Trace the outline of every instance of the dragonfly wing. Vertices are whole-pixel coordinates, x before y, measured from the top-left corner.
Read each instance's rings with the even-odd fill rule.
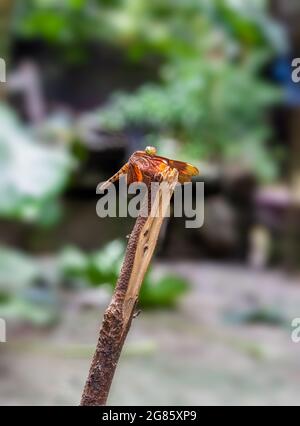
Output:
[[[104,190],[108,188],[110,184],[111,184],[116,181],[123,175],[128,173],[129,169],[129,163],[126,163],[118,172],[105,182],[101,185],[100,190]]]
[[[175,160],[168,159],[163,157],[157,157],[168,162],[169,166],[178,170],[179,174],[179,178],[178,179],[180,183],[189,182],[191,181],[192,176],[196,176],[199,175],[199,170],[195,167],[192,165],[188,163]]]

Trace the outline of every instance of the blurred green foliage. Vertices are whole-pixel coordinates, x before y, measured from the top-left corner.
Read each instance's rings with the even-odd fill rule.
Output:
[[[50,325],[58,319],[59,313],[59,306],[56,291],[56,286],[46,277],[45,272],[41,265],[36,260],[36,259],[21,252],[6,248],[0,246],[0,317],[10,321],[10,323],[29,323],[38,326],[43,326]]]
[[[146,127],[149,143],[163,145],[166,138],[178,141],[182,151],[178,153],[183,159],[196,159],[239,163],[242,167],[254,170],[262,179],[273,179],[276,174],[276,160],[264,143],[271,136],[266,114],[267,108],[280,98],[280,94],[261,78],[262,68],[274,52],[285,48],[285,38],[280,28],[268,17],[266,1],[262,0],[164,0],[126,0],[100,1],[68,0],[64,2],[56,0],[30,0],[26,2],[20,2],[16,19],[16,31],[23,37],[38,37],[55,44],[59,48],[67,48],[68,56],[79,55],[80,46],[100,41],[118,47],[132,61],[148,61],[159,69],[159,81],[151,84],[147,83],[133,94],[114,93],[106,107],[97,112],[101,125],[109,129],[120,130],[129,127]]]
[[[267,4],[266,0],[184,0],[167,0],[163,2],[156,0],[149,2],[145,0],[64,0],[27,0],[26,2],[17,1],[15,24],[15,32],[22,37],[34,37],[43,38],[47,41],[62,45],[66,44],[70,47],[90,41],[105,40],[116,44],[125,46],[132,57],[140,57],[152,51],[158,52],[168,56],[179,56],[183,53],[187,56],[193,56],[195,46],[201,47],[214,35],[207,31],[206,35],[203,30],[212,30],[211,25],[219,28],[222,33],[229,36],[245,46],[264,45],[271,43],[276,48],[284,43],[276,25],[268,17],[266,12]],[[195,39],[195,35],[204,35],[205,40],[199,38]]]
[[[57,196],[65,187],[72,168],[72,160],[68,150],[60,146],[50,146],[44,143],[36,141],[31,133],[18,120],[12,111],[3,104],[0,104],[0,119],[1,123],[0,142],[0,167],[1,171],[0,192],[0,217],[34,222],[44,225],[50,225],[56,220],[59,214],[59,206],[57,202]]]
[[[89,255],[73,247],[65,248],[61,254],[59,263],[63,276],[73,282],[77,280],[85,282],[94,286],[106,284],[113,288],[117,281],[124,255],[125,250],[125,246],[120,240],[115,240],[106,245],[103,249]],[[188,291],[188,286],[185,280],[169,274],[157,279],[153,275],[150,270],[147,274],[143,282],[140,293],[139,302],[140,306],[144,308],[165,308],[175,306],[179,298]]]
[[[163,144],[165,139],[174,139],[180,142],[182,148],[179,155],[183,158],[206,159],[221,162],[239,162],[243,168],[254,170],[260,178],[271,179],[276,175],[276,162],[264,142],[271,136],[266,114],[267,108],[280,99],[280,93],[262,79],[261,75],[262,69],[275,47],[282,45],[282,34],[268,18],[262,6],[263,2],[256,7],[248,2],[237,2],[235,7],[231,1],[195,1],[139,2],[134,1],[122,2],[123,6],[119,12],[119,22],[127,22],[127,34],[131,23],[131,33],[127,48],[130,55],[136,59],[149,52],[159,58],[160,79],[158,83],[146,84],[133,94],[115,93],[106,107],[98,112],[100,121],[104,127],[115,130],[131,127],[147,126],[149,142],[159,145]],[[122,34],[122,24],[115,27],[117,34]]]
[[[147,125],[149,143],[157,145],[163,144],[165,139],[171,139],[180,140],[182,149],[179,154],[181,158],[192,159],[207,159],[220,162],[239,160],[245,168],[253,168],[261,178],[274,178],[276,170],[272,155],[266,148],[264,142],[270,135],[268,126],[266,122],[266,107],[271,105],[278,95],[273,89],[261,81],[258,81],[248,68],[241,69],[228,64],[222,64],[213,69],[211,64],[195,60],[190,66],[190,73],[186,73],[187,63],[181,68],[172,71],[164,82],[163,86],[151,84],[144,86],[133,95],[120,94],[114,96],[108,106],[103,110],[99,110],[99,119],[103,126],[116,130],[131,126]]]
[[[161,152],[166,141],[173,141],[181,148],[177,155],[184,159],[232,162],[253,170],[263,179],[272,179],[276,174],[276,162],[266,143],[270,135],[267,114],[268,107],[281,98],[279,93],[261,77],[264,66],[276,51],[285,49],[282,31],[268,18],[265,0],[150,0],[18,0],[16,4],[13,25],[14,37],[40,39],[56,48],[58,60],[84,60],[88,45],[95,44],[112,46],[130,61],[147,63],[158,71],[154,82],[147,82],[134,93],[113,93],[107,105],[94,113],[99,125],[109,130],[123,130],[129,128],[144,128],[149,143],[159,145]],[[43,225],[53,224],[60,214],[57,197],[65,188],[72,170],[69,141],[75,137],[68,122],[45,123],[40,135],[41,141],[23,126],[8,107],[0,105],[1,132],[0,137],[0,217],[33,222]],[[46,323],[56,316],[56,296],[47,276],[35,259],[7,249],[0,249],[0,315],[27,319],[39,323]],[[117,280],[124,252],[124,244],[116,241],[91,255],[74,248],[66,248],[59,257],[56,284],[60,281],[82,282],[86,285],[98,286],[106,283],[112,288]],[[150,271],[141,287],[140,302],[143,307],[167,307],[175,305],[179,297],[188,290],[187,283],[179,278],[167,275],[157,280]],[[69,142],[65,145],[54,143],[60,138]],[[63,67],[63,62],[56,65]]]
[[[74,247],[67,247],[59,254],[43,260],[16,250],[0,246],[0,317],[15,323],[27,323],[36,326],[48,326],[59,320],[61,313],[61,293],[62,288],[81,289],[91,286],[95,287],[106,285],[112,291],[117,281],[124,255],[125,246],[120,240],[114,240],[100,250],[90,254],[85,253]],[[186,281],[178,277],[167,274],[156,280],[151,270],[146,276],[142,285],[139,301],[140,306],[144,308],[174,308],[180,297],[186,293],[189,287]]]
[[[272,326],[280,326],[289,327],[290,323],[288,319],[284,316],[281,310],[278,306],[273,306],[265,305],[261,303],[257,303],[257,305],[250,308],[244,309],[241,311],[236,311],[226,312],[225,319],[229,322],[235,324],[262,324]]]

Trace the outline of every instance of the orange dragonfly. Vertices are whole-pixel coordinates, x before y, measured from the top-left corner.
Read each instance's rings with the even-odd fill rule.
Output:
[[[178,172],[178,181],[181,183],[190,182],[193,176],[199,175],[199,170],[191,164],[184,162],[173,160],[156,155],[157,151],[155,147],[148,146],[144,151],[137,151],[133,153],[126,164],[113,176],[103,184],[100,189],[104,190],[112,183],[118,180],[122,175],[127,175],[127,183],[128,185],[134,182],[145,182],[147,185],[154,180],[159,180],[163,177],[163,173],[167,168],[176,169]]]

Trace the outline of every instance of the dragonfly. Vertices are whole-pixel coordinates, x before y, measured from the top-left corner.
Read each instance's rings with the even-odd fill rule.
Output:
[[[164,157],[158,156],[156,148],[152,146],[147,146],[144,151],[137,151],[133,153],[126,164],[114,175],[104,183],[102,185],[99,189],[104,190],[108,188],[111,183],[118,181],[122,175],[127,175],[127,184],[129,185],[135,182],[143,182],[148,185],[153,181],[155,181],[163,179],[164,172],[168,169],[176,169],[178,172],[178,180],[180,183],[191,182],[192,177],[199,175],[199,170],[194,166],[188,163],[171,159]]]

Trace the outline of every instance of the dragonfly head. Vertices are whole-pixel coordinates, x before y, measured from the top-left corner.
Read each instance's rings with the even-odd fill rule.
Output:
[[[155,156],[157,152],[157,149],[155,147],[151,146],[147,146],[145,149],[145,153],[151,156]]]

